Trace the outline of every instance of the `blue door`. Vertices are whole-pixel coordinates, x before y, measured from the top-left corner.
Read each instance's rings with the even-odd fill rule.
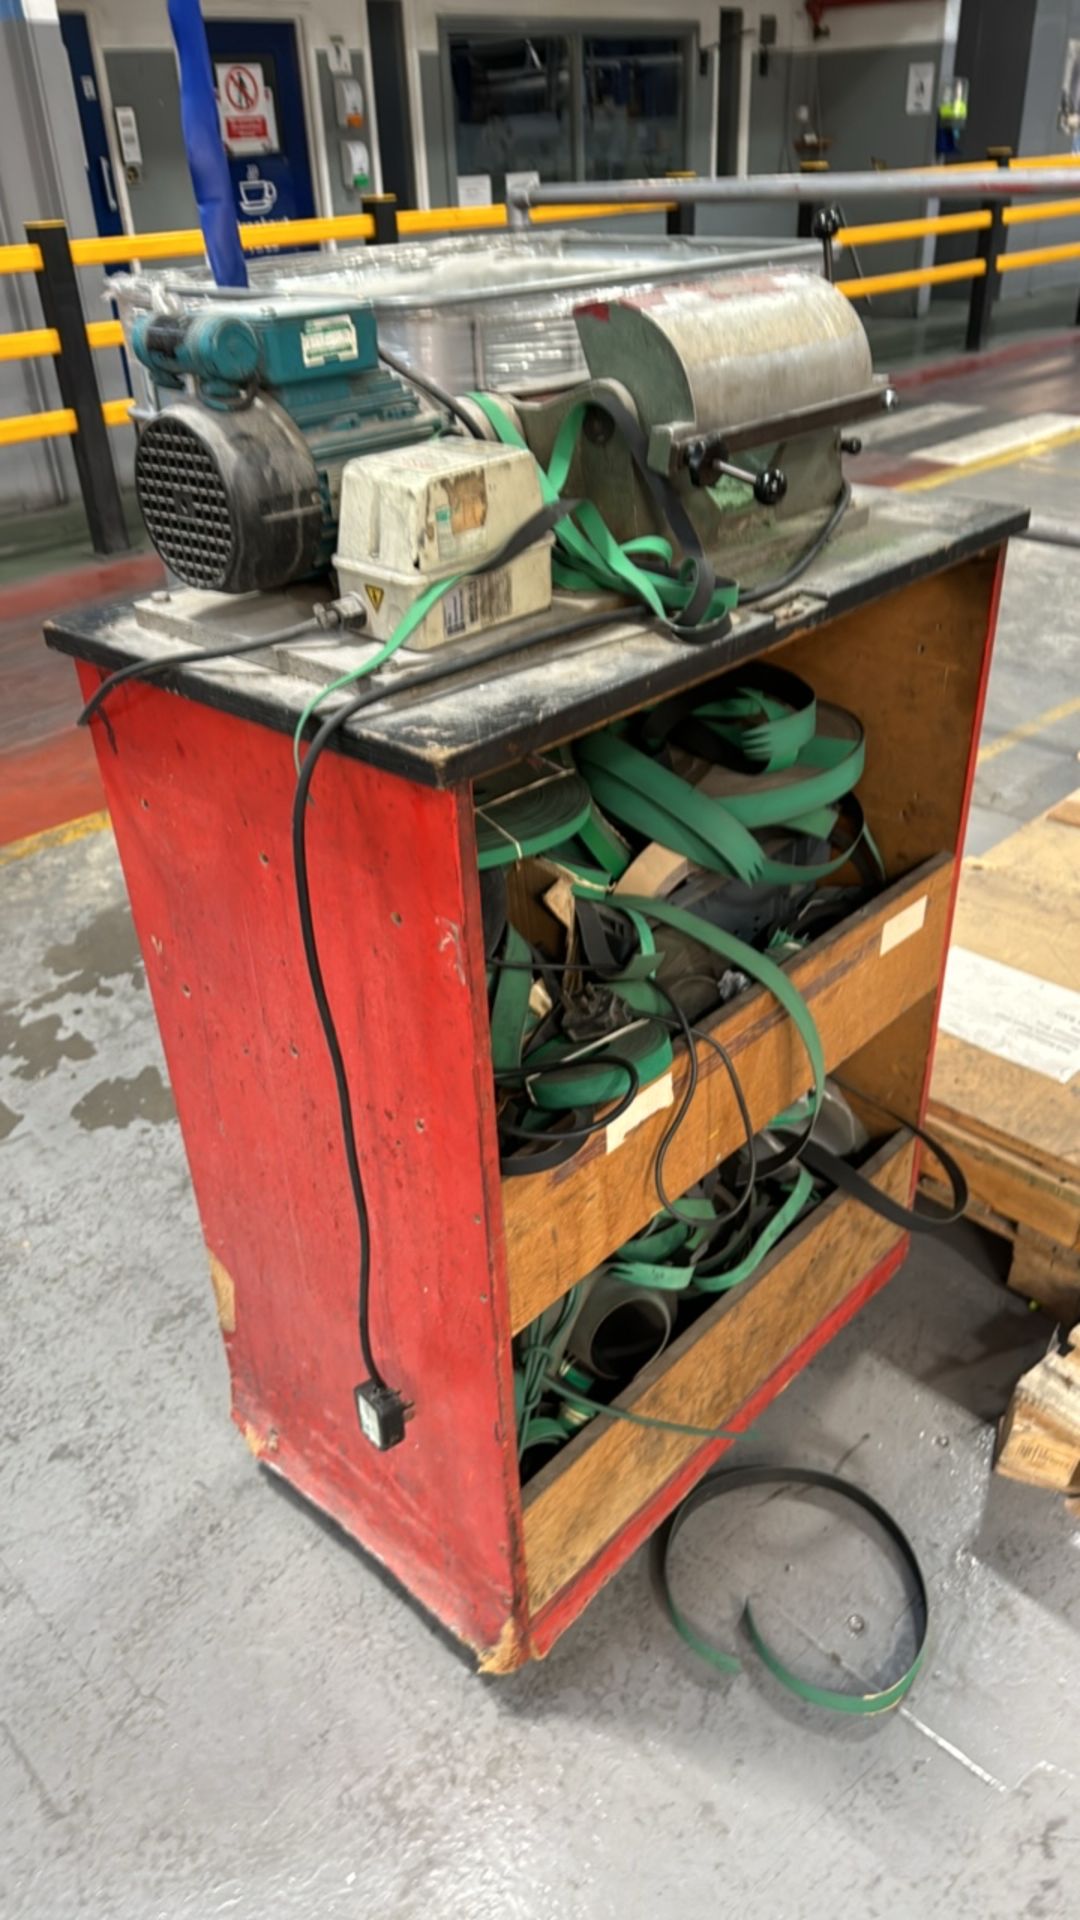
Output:
[[[85,14],[64,12],[59,15],[61,34],[69,59],[85,155],[88,181],[99,236],[119,235],[123,230],[107,142],[105,124]]]
[[[287,23],[209,19],[205,25],[218,94],[222,126],[236,197],[237,218],[246,222],[314,217],[315,210],[295,26]]]

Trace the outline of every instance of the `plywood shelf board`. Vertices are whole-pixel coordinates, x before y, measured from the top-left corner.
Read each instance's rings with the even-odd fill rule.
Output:
[[[977,1198],[988,1207],[1069,1247],[1080,1245],[1080,1074],[1066,1084],[942,1031],[938,1039],[932,1079],[931,1121],[960,1155]],[[981,856],[963,863],[952,941],[983,956],[1078,993],[1080,985],[1080,791]]]
[[[573,1161],[547,1174],[502,1183],[512,1327],[518,1331],[647,1223],[658,1207],[652,1172],[656,1148],[670,1117],[670,1108],[641,1123],[611,1155],[600,1136]],[[933,993],[940,972],[954,862],[940,854],[810,947],[786,969],[813,1012],[830,1070],[849,1059],[888,1023]],[[754,990],[733,1003],[712,1029],[734,1057],[755,1127],[761,1125],[806,1090],[810,1076],[805,1054],[786,1015],[765,990]],[[698,1094],[668,1156],[668,1189],[682,1193],[743,1141],[742,1125],[726,1074],[712,1049],[700,1043]],[[882,932],[909,906],[926,898],[924,924],[902,942],[882,952]],[[675,1100],[685,1083],[687,1066],[682,1059],[675,1070]]]
[[[754,1276],[726,1297],[721,1297],[669,1350],[643,1372],[617,1403],[639,1413],[707,1427],[721,1427],[881,1258],[904,1237],[902,1230],[854,1201],[835,1194],[794,1230]],[[634,1427],[599,1418],[529,1484],[524,1497],[525,1548],[531,1611],[548,1604],[703,1444],[699,1438]],[[893,1136],[865,1169],[890,1196],[906,1202],[913,1179],[914,1147],[909,1134]]]

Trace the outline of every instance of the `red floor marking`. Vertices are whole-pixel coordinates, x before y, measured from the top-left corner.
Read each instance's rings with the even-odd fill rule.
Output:
[[[891,378],[890,385],[898,389],[917,387],[937,381],[990,370],[994,368],[1071,348],[1080,349],[1080,333],[1073,331],[1047,336],[1037,340],[1017,342],[981,353],[963,355],[907,370]]]
[[[103,809],[105,799],[89,734],[72,727],[45,739],[11,749],[0,756],[0,846]]]
[[[88,736],[73,727],[81,702],[72,662],[48,651],[40,630],[45,619],[68,608],[148,591],[164,582],[164,568],[157,554],[138,552],[46,574],[0,589],[0,667],[5,699],[0,718],[0,846],[97,811],[105,804],[94,752]]]
[[[65,608],[151,589],[164,583],[165,571],[158,554],[141,552],[95,561],[74,569],[43,574],[0,589],[0,623],[35,616],[46,617]]]

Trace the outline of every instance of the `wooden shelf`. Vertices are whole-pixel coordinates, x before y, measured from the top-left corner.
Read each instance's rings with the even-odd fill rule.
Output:
[[[787,1236],[751,1279],[715,1303],[614,1402],[637,1413],[709,1428],[724,1426],[874,1265],[906,1239],[902,1230],[854,1201],[834,1194]],[[700,1438],[647,1429],[599,1416],[527,1485],[523,1501],[529,1602],[534,1615],[551,1603],[704,1443]],[[914,1179],[914,1142],[906,1131],[892,1136],[865,1168],[868,1177],[893,1198],[906,1204]]]
[[[575,1159],[546,1173],[504,1180],[502,1190],[512,1328],[519,1331],[654,1217],[658,1204],[653,1176],[656,1147],[687,1079],[686,1054],[676,1060],[672,1103],[640,1124],[610,1153],[604,1135],[597,1135]],[[955,863],[943,853],[927,861],[790,961],[785,971],[808,1003],[821,1036],[828,1070],[832,1070],[934,992],[939,975]],[[805,1052],[785,1012],[765,989],[753,989],[738,997],[710,1027],[734,1059],[755,1127],[760,1127],[807,1091],[810,1074]],[[670,1192],[683,1193],[743,1141],[743,1127],[727,1076],[714,1051],[703,1041],[698,1046],[699,1092],[668,1156],[667,1178]]]

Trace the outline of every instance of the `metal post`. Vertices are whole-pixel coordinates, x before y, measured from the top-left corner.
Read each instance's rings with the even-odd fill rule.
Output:
[[[394,194],[366,195],[361,200],[362,211],[373,218],[375,225],[374,234],[369,244],[396,244],[399,238],[397,219],[397,200]]]
[[[78,426],[71,443],[93,548],[99,555],[129,551],[130,542],[106,426],[67,229],[64,221],[39,221],[25,224],[26,239],[40,250],[42,265],[36,276],[44,323],[59,334],[60,350],[54,361],[63,406],[74,410]]]
[[[983,210],[990,213],[990,223],[978,236],[978,257],[985,261],[985,274],[972,281],[965,346],[968,352],[980,352],[986,344],[994,304],[999,290],[1001,275],[997,262],[1004,248],[1006,231],[1003,220],[1004,202],[1000,199],[982,202]],[[988,149],[988,156],[999,169],[1008,167],[1012,152],[1009,147]]]
[[[668,236],[681,237],[694,237],[697,229],[697,203],[682,201],[668,208],[665,217],[665,231]],[[670,172],[666,177],[675,180],[685,181],[693,180],[698,176],[692,171]]]

